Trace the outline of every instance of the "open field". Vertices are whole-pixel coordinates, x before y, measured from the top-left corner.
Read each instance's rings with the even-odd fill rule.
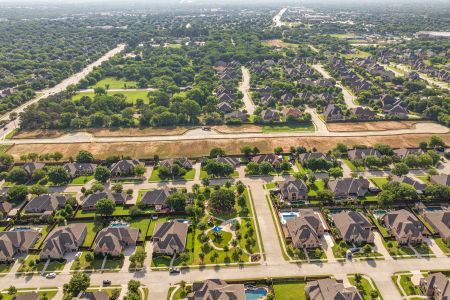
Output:
[[[136,88],[138,82],[134,81],[128,81],[124,79],[122,79],[111,77],[107,77],[97,82],[93,87],[93,88],[97,87],[101,87],[106,88],[107,85],[109,85],[109,89],[133,88]]]
[[[283,42],[281,39],[272,39],[270,40],[266,40],[262,42],[264,45],[277,47],[278,48],[296,48],[300,46],[297,44]]]
[[[261,133],[262,131],[262,127],[257,125],[247,124],[243,124],[245,125],[231,126],[227,125],[215,126],[211,127],[218,132],[226,134],[231,133],[238,133],[242,132],[251,133]]]
[[[405,129],[409,129],[414,128],[417,122],[411,121],[383,121],[381,122],[364,122],[358,123],[360,122],[350,123],[329,123],[326,125],[329,131],[341,132],[360,131],[377,131],[390,130]]]
[[[274,148],[281,145],[286,151],[291,146],[297,146],[301,145],[309,149],[316,147],[317,151],[321,151],[325,152],[331,149],[338,143],[344,143],[348,145],[363,144],[363,145],[372,146],[377,143],[384,143],[396,148],[405,147],[417,147],[420,142],[429,140],[429,134],[403,134],[405,135],[375,136],[368,138],[364,136],[358,137],[315,137],[311,136],[303,137],[254,138],[240,139],[213,139],[195,140],[144,142],[102,143],[44,144],[16,144],[6,152],[11,154],[18,160],[22,154],[33,152],[42,153],[60,151],[66,159],[71,156],[75,157],[80,150],[86,150],[92,152],[96,158],[105,158],[110,155],[128,155],[137,158],[149,158],[156,154],[163,158],[180,157],[184,156],[191,157],[198,157],[208,155],[211,148],[216,147],[220,147],[224,149],[227,154],[240,154],[240,148],[244,144],[258,147],[262,153],[272,153]],[[446,144],[450,144],[450,134],[439,134],[443,139]]]

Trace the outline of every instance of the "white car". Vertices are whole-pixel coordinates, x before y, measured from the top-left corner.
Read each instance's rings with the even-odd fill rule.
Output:
[[[75,255],[75,257],[80,257],[82,254],[82,252],[77,252]]]
[[[49,273],[44,276],[48,279],[52,279],[56,277],[56,273]]]

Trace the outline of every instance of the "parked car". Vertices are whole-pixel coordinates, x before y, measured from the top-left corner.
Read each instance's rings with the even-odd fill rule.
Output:
[[[102,281],[104,286],[108,286],[111,285],[111,281],[109,280],[104,280]]]
[[[170,274],[179,274],[180,273],[180,269],[178,268],[170,268],[169,271]]]
[[[44,276],[48,279],[52,279],[56,277],[56,273],[49,273]]]

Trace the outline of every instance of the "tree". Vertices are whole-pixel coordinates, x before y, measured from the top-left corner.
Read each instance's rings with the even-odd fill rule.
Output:
[[[138,293],[139,289],[141,284],[140,285],[140,281],[136,280],[130,280],[128,283],[128,290],[134,293]]]
[[[136,176],[140,176],[144,175],[144,174],[146,170],[144,165],[140,164],[136,166],[135,165],[134,171]]]
[[[28,190],[27,186],[23,185],[14,185],[9,189],[7,193],[7,197],[8,201],[15,203],[20,203],[26,200],[26,198],[28,194]]]
[[[30,186],[28,190],[29,192],[29,194],[35,195],[39,195],[48,193],[48,187],[39,185],[32,185],[34,186]]]
[[[104,198],[105,199],[100,199],[95,205],[95,207],[96,213],[102,216],[107,216],[112,215],[115,209],[115,205],[114,201],[110,199]]]
[[[91,163],[94,161],[94,157],[93,154],[87,151],[83,150],[82,150],[80,151],[79,151],[76,157],[76,162],[81,163]]]
[[[450,201],[450,187],[448,186],[443,185],[439,184],[433,184],[427,186],[424,191],[424,194],[434,200],[449,201]]]
[[[57,185],[60,185],[66,183],[70,181],[70,177],[66,169],[62,166],[52,166],[54,167],[50,167],[48,173],[48,177],[50,181]]]
[[[54,157],[52,158],[56,161],[60,161],[63,157],[63,154],[61,152],[55,151],[57,152],[54,152],[52,156]]]
[[[392,173],[397,176],[402,176],[408,174],[409,170],[409,168],[407,164],[400,162],[402,163],[395,163],[393,168],[392,169]]]
[[[104,182],[108,181],[111,176],[111,172],[107,167],[103,166],[99,166],[95,169],[94,176],[94,177],[96,180],[104,183]]]
[[[110,298],[111,300],[115,300],[119,298],[120,294],[120,289],[116,288],[112,290]]]
[[[21,167],[14,167],[8,174],[7,178],[5,179],[9,182],[20,184],[23,184],[27,182],[28,180],[28,173]]]
[[[219,156],[225,156],[225,151],[223,149],[216,147],[211,149],[209,157],[211,158],[215,158]]]
[[[17,292],[17,291],[16,287],[11,285],[8,289],[8,294],[11,295],[11,296],[16,294]]]
[[[185,210],[187,199],[188,197],[186,193],[182,193],[178,192],[172,194],[167,197],[166,201],[166,205],[173,210],[179,212],[184,212]]]
[[[274,153],[278,155],[282,154],[283,152],[283,148],[280,146],[278,146],[274,148]]]
[[[90,263],[91,262],[94,260],[94,256],[92,252],[87,252],[85,256],[85,260]]]
[[[445,143],[441,137],[434,135],[430,137],[429,147],[432,148],[441,147],[445,147]]]
[[[268,162],[262,162],[259,166],[260,173],[263,175],[265,175],[269,174],[269,173],[274,171],[274,169],[270,163]]]
[[[333,194],[331,190],[326,189],[324,190],[318,191],[317,195],[317,199],[322,202],[331,202],[333,199]]]
[[[64,285],[64,293],[69,295],[73,297],[75,297],[81,292],[85,291],[90,285],[90,277],[85,273],[76,272],[72,277],[68,283]]]
[[[218,212],[225,212],[225,213],[233,211],[235,203],[236,202],[234,193],[230,190],[222,188],[220,188],[212,193],[208,203],[209,203],[209,206],[213,211]]]
[[[246,145],[245,145],[243,146],[242,146],[240,150],[242,154],[246,157],[249,157],[250,156],[252,152],[252,148],[250,146]]]
[[[362,276],[360,273],[356,273],[354,277],[355,278],[355,282],[359,284],[362,280],[363,277]]]
[[[0,171],[5,171],[7,170],[13,165],[14,161],[13,156],[10,155],[5,153],[0,153]]]
[[[130,256],[130,261],[134,261],[138,267],[143,265],[145,260],[147,256],[147,255],[143,248],[139,247],[138,247],[136,251],[133,255]]]
[[[114,192],[119,193],[121,193],[123,190],[123,185],[120,183],[115,183],[111,188]]]
[[[330,168],[328,171],[329,176],[333,177],[334,178],[342,177],[343,175],[343,171],[342,169],[338,167],[333,167],[335,168]]]

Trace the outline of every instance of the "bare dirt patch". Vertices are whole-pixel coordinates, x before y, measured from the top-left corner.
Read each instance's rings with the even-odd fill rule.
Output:
[[[215,126],[212,128],[218,132],[225,134],[236,133],[261,133],[262,131],[262,127],[260,126],[249,124],[245,124],[243,125],[231,126],[225,125],[219,126]]]
[[[31,131],[18,131],[18,132],[14,134],[13,139],[26,139],[45,138],[56,138],[68,133],[68,131],[58,130],[33,130]]]
[[[263,41],[266,45],[273,46],[279,48],[289,48],[287,47],[294,48],[299,46],[297,44],[293,44],[284,42],[280,39],[270,39],[272,40],[267,40]]]
[[[344,143],[350,147],[356,144],[363,144],[368,146],[372,146],[377,143],[384,143],[396,148],[403,147],[417,147],[420,142],[429,140],[431,134],[404,134],[402,135],[377,136],[345,137],[291,137],[269,138],[231,139],[216,139],[194,140],[147,142],[103,143],[47,144],[31,144],[15,145],[6,152],[11,154],[18,160],[22,154],[33,152],[43,153],[50,152],[59,151],[64,154],[64,158],[75,157],[79,150],[86,150],[91,152],[98,158],[105,158],[111,155],[128,155],[139,159],[152,158],[156,153],[162,158],[169,158],[186,156],[191,157],[199,157],[208,155],[211,148],[216,147],[220,147],[224,149],[227,154],[240,154],[240,150],[243,145],[257,146],[263,153],[272,153],[274,148],[281,145],[287,152],[290,146],[304,146],[308,149],[315,147],[319,151],[325,152],[331,149],[338,143]],[[450,145],[450,134],[437,134],[442,137],[447,145]]]
[[[379,131],[390,130],[405,129],[409,129],[414,128],[417,123],[416,121],[381,121],[379,122],[370,122],[340,123],[330,123],[326,124],[329,131],[340,132],[363,131]]]

